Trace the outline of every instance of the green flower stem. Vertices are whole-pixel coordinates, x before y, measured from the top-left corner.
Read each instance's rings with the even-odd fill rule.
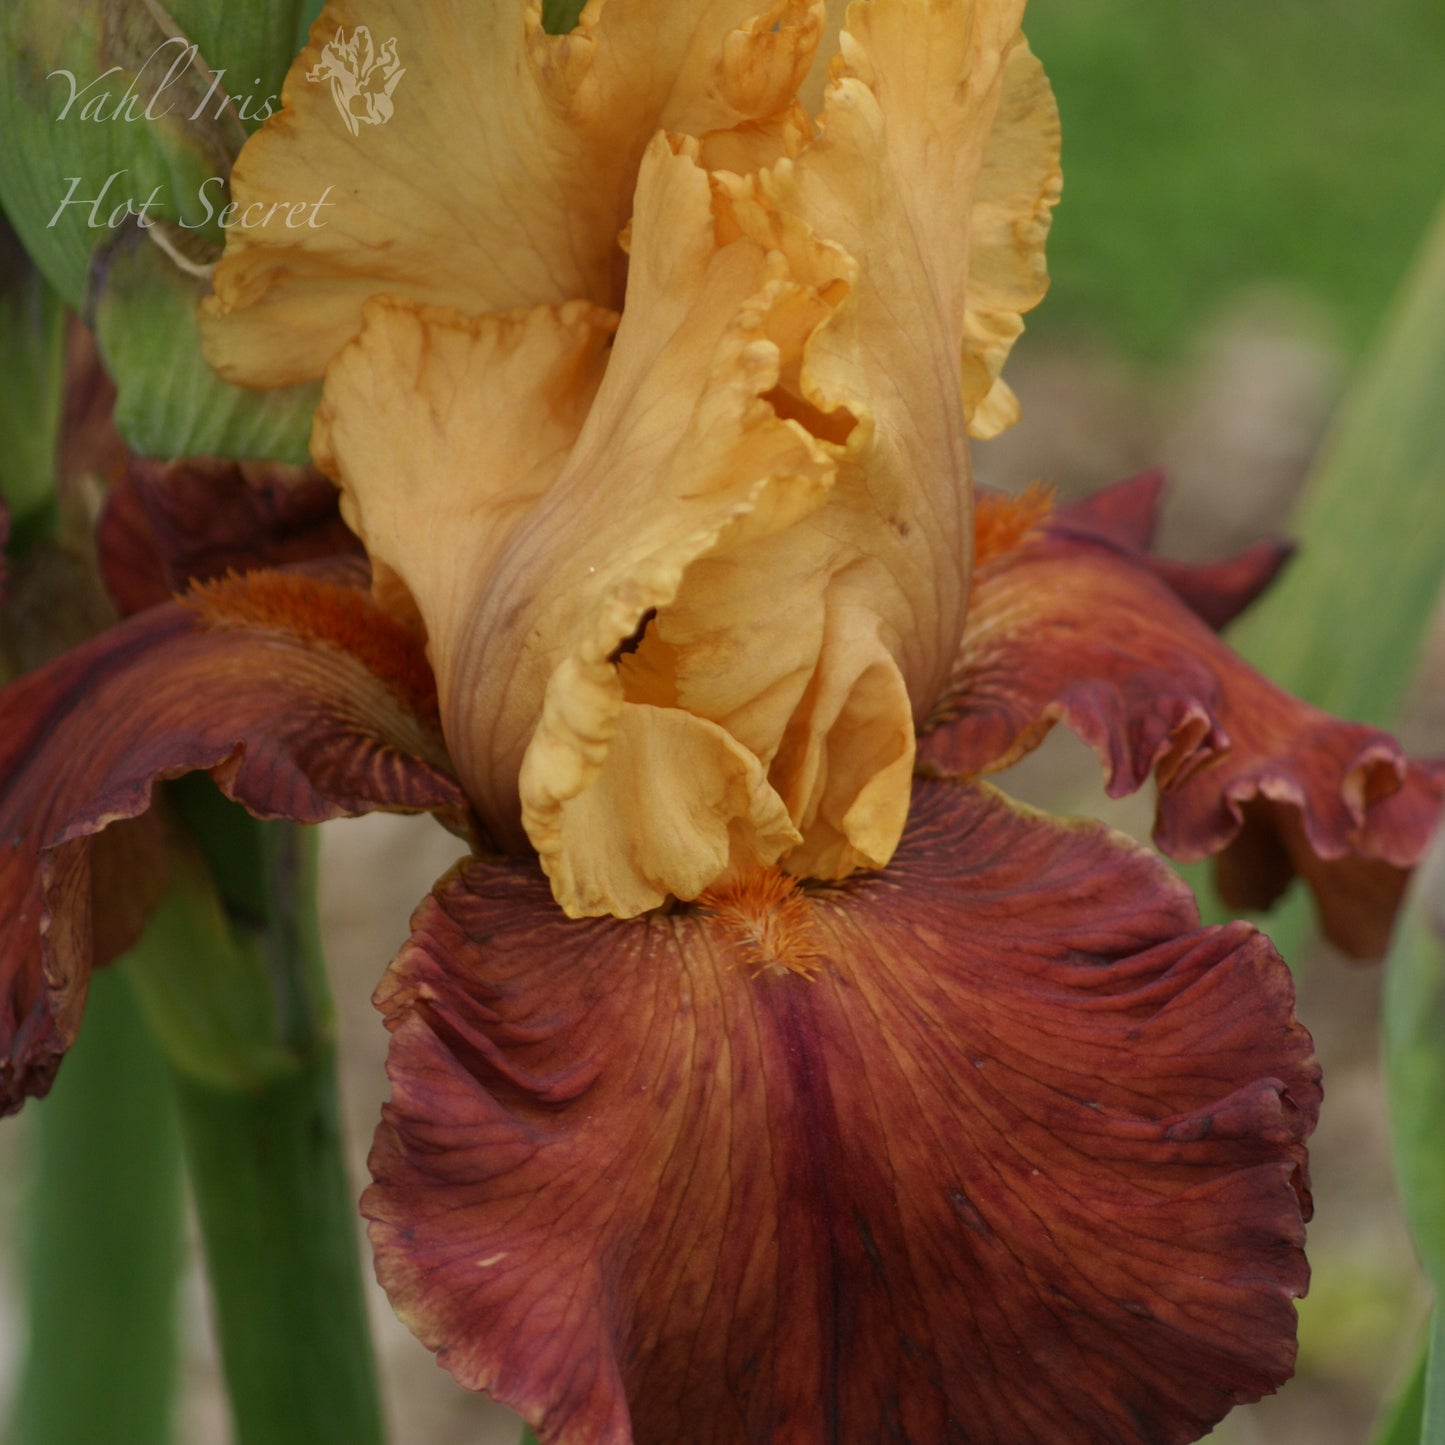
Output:
[[[245,1445],[368,1445],[383,1438],[356,1246],[356,1204],[342,1163],[334,1051],[326,1047],[288,1078],[275,1082],[258,1095],[215,1089],[178,1077],[177,1088],[186,1152],[204,1238],[238,1443]]]
[[[383,1434],[356,1239],[356,1197],[345,1168],[337,1100],[334,1034],[314,908],[315,848],[310,830],[250,819],[203,779],[171,787],[170,796],[207,859],[177,859],[178,881],[154,925],[172,944],[135,975],[145,1013],[172,1066],[185,1152],[203,1234],[237,1445],[380,1445]]]
[[[179,1139],[166,1068],[117,969],[95,977],[80,1038],[66,1060],[50,1097],[30,1106],[25,1142],[34,1170],[26,1208],[24,1290],[29,1336],[9,1438],[15,1445],[165,1445],[172,1437],[177,1331],[177,1288],[182,1260],[183,1214]]]
[[[177,1297],[183,1253],[183,1197],[179,1133],[165,1063],[145,1028],[120,966],[92,980],[84,1027],[48,1098],[31,1104],[20,1124],[30,1173],[23,1224],[23,1298],[28,1334],[8,1436],[12,1445],[164,1445],[172,1439],[177,1359]],[[0,494],[11,512],[11,558],[52,537],[58,520],[54,490],[65,350],[63,309],[0,216]],[[141,956],[153,943],[143,939],[131,956]]]

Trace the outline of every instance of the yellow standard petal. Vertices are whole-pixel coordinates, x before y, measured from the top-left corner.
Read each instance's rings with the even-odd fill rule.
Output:
[[[232,173],[233,223],[202,320],[208,358],[221,374],[240,384],[269,387],[315,378],[358,328],[366,299],[384,293],[478,314],[584,298],[610,306],[620,299],[621,259],[616,236],[628,219],[640,155],[659,127],[697,133],[771,115],[789,102],[810,62],[822,24],[821,0],[698,0],[667,6],[647,0],[594,0],[572,34],[544,34],[539,0],[416,3],[412,0],[330,0],[286,78],[281,109],[244,148]],[[325,51],[361,28],[395,56],[398,74],[384,120],[351,128],[325,79]],[[320,210],[293,212],[292,204],[325,198]]]
[[[638,168],[622,319],[586,300],[478,319],[408,300],[375,301],[329,371],[314,449],[346,494],[346,514],[368,545],[384,597],[418,613],[427,630],[449,746],[472,798],[500,838],[532,843],[568,912],[632,914],[773,862],[801,875],[835,877],[888,862],[906,820],[916,723],[936,701],[957,652],[968,594],[972,522],[968,432],[995,429],[1010,409],[996,372],[1043,282],[1039,248],[1057,183],[1057,134],[1047,89],[1017,30],[1021,5],[877,0],[851,7],[816,125],[781,88],[798,84],[808,46],[801,39],[754,69],[748,109],[773,111],[696,137],[657,135]]]
[[[784,258],[741,236],[719,245],[710,180],[690,156],[659,137],[643,163],[627,305],[599,387],[595,376],[608,317],[585,304],[480,323],[391,302],[374,303],[361,336],[333,364],[318,419],[315,452],[345,488],[347,514],[382,567],[403,580],[427,628],[449,746],[473,797],[493,827],[514,838],[519,817],[568,910],[580,913],[641,911],[671,895],[696,896],[742,847],[748,864],[773,860],[798,837],[757,758],[717,725],[641,704],[628,713],[617,660],[644,615],[673,600],[688,566],[732,534],[783,529],[820,502],[832,469],[828,448],[761,398],[778,380],[782,350],[815,328],[827,304],[789,276]],[[672,789],[634,787],[637,748],[681,782],[699,780],[705,802],[678,801]],[[619,880],[619,839],[627,839],[628,881]]]
[[[1057,184],[1057,130],[1049,92],[1017,28],[1022,5],[874,2],[849,9],[814,141],[753,177],[728,184],[742,229],[787,253],[804,275],[819,255],[841,256],[848,295],[805,347],[803,365],[774,401],[842,441],[836,483],[825,505],[788,539],[798,559],[826,552],[819,575],[821,645],[805,692],[781,741],[768,752],[772,778],[806,840],[784,863],[798,872],[831,877],[888,861],[905,817],[914,721],[938,695],[957,650],[967,598],[971,483],[966,433],[994,429],[1008,397],[993,381],[1020,324],[1017,312],[1042,294],[1042,240]],[[763,632],[754,656],[765,658],[786,641],[781,627]],[[665,615],[657,623],[663,640],[679,623]],[[681,687],[680,705],[695,709],[698,694]]]
[[[331,373],[313,428],[312,450],[319,466],[341,482],[343,516],[367,547],[379,597],[393,611],[420,617],[444,702],[466,662],[459,650],[467,640],[467,620],[487,579],[497,574],[513,533],[564,468],[597,391],[617,317],[584,301],[478,318],[388,297],[367,304],[362,337],[344,351]],[[515,769],[527,738],[513,739]],[[465,741],[453,739],[452,747],[461,757]],[[519,840],[515,823],[502,834]]]
[[[964,330],[963,385],[971,435],[984,439],[996,435],[1019,419],[1018,401],[999,375],[1012,346],[1024,329],[1021,315],[1041,302],[1048,285],[1044,251],[1052,210],[1061,192],[1059,121],[1052,92],[1040,64],[1020,37],[1007,56],[999,111],[987,143],[975,203],[970,215],[970,261]]]

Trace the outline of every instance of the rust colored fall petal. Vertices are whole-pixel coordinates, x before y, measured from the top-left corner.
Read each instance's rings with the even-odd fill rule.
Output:
[[[1376,729],[1338,720],[1276,689],[1221,642],[1210,626],[1212,607],[1226,610],[1232,586],[1218,569],[1197,590],[1125,547],[1117,516],[1111,532],[1063,515],[980,568],[953,683],[920,745],[920,763],[928,772],[961,777],[993,772],[1017,762],[1060,720],[1095,750],[1104,766],[1111,797],[1133,793],[1153,775],[1160,786],[1154,841],[1173,857],[1193,862],[1232,849],[1220,864],[1227,895],[1234,903],[1265,907],[1298,872],[1314,888],[1325,931],[1343,948],[1366,957],[1382,950],[1407,872],[1421,856],[1440,811],[1445,772],[1438,764],[1407,759],[1394,739]],[[1254,585],[1247,562],[1234,580],[1247,592]]]
[[[1138,558],[1212,628],[1220,631],[1244,611],[1272,583],[1293,554],[1293,545],[1277,538],[1262,539],[1231,558],[1207,563],[1187,563],[1148,554],[1157,529],[1159,504],[1168,478],[1163,469],[1156,468],[1115,483],[1058,511],[1051,530],[1057,533],[1081,533],[1115,545]]]
[[[1195,614],[1216,631],[1224,629],[1270,586],[1293,555],[1293,544],[1277,539],[1262,539],[1232,557],[1211,563],[1188,563],[1153,557],[1147,559],[1150,568]]]
[[[922,782],[905,840],[889,869],[807,894],[739,885],[731,902],[632,920],[565,920],[535,868],[474,860],[445,881],[415,917],[413,936],[377,992],[392,1037],[392,1099],[376,1138],[366,1199],[379,1275],[400,1315],[459,1379],[520,1409],[547,1445],[970,1440],[975,1445],[1088,1440],[1103,1445],[1163,1445],[1195,1439],[1233,1405],[1274,1389],[1293,1369],[1294,1299],[1308,1283],[1301,1247],[1308,1198],[1303,1145],[1318,1112],[1318,1072],[1279,956],[1246,924],[1200,930],[1191,898],[1152,856],[1092,823],[1061,823],[1013,807],[986,786]]]
[[[81,845],[88,848],[91,896],[92,966],[100,967],[116,959],[139,941],[152,912],[159,905],[171,881],[168,854],[169,835],[165,817],[158,811],[113,823]]]
[[[337,489],[312,469],[249,465],[203,459],[168,462],[130,456],[119,482],[108,492],[96,542],[107,590],[124,616],[165,601],[196,579],[220,578],[229,572],[281,566],[334,556],[361,555],[360,544],[340,520]]]
[[[293,575],[257,574],[217,585],[198,602],[158,606],[0,690],[0,1113],[45,1090],[77,1026],[92,965],[133,935],[139,918],[92,918],[92,899],[110,896],[117,860],[113,847],[95,844],[102,829],[146,814],[157,782],[199,769],[210,771],[224,792],[259,815],[314,822],[376,810],[437,810],[461,819],[466,801],[448,772],[432,699],[407,664],[407,639],[387,636],[388,624],[358,590]]]
[[[1146,552],[1153,542],[1158,524],[1158,510],[1168,478],[1164,469],[1156,467],[1101,488],[1060,509],[1059,516],[1071,529],[1090,534],[1130,551]]]
[[[1356,958],[1379,958],[1389,945],[1393,921],[1413,869],[1438,823],[1445,789],[1445,768],[1439,760],[1400,759],[1392,743],[1387,750],[1362,749],[1346,778],[1344,803],[1360,820],[1353,826],[1354,846],[1341,858],[1325,855],[1307,825],[1309,814],[1290,794],[1291,778],[1278,779],[1273,797],[1261,786],[1261,796],[1243,804],[1241,831],[1217,859],[1216,882],[1221,899],[1229,908],[1263,910],[1273,906],[1297,874],[1312,891],[1323,932],[1342,950]],[[1308,758],[1330,757],[1333,740],[1318,736],[1301,744]],[[1362,808],[1356,801],[1356,789],[1368,799]],[[1387,795],[1371,798],[1371,789]],[[1334,757],[1343,755],[1335,743]]]

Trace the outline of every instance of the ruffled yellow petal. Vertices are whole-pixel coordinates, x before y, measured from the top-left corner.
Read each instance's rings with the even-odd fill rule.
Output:
[[[519,816],[570,912],[624,911],[701,891],[731,855],[730,838],[757,839],[753,860],[772,861],[796,834],[776,798],[759,794],[764,771],[755,758],[742,771],[737,740],[711,725],[621,723],[626,699],[616,660],[645,613],[671,603],[690,564],[715,549],[788,527],[821,501],[832,466],[828,447],[761,399],[777,383],[784,350],[795,352],[827,310],[827,302],[789,276],[784,258],[740,237],[720,245],[708,175],[659,137],[642,166],[627,305],[596,396],[594,363],[606,317],[587,305],[469,323],[394,303],[375,303],[362,333],[331,368],[317,430],[317,455],[346,489],[348,513],[374,556],[404,580],[427,627],[449,745],[474,800],[504,837]],[[680,747],[715,754],[667,764],[674,777],[704,779],[723,803],[759,796],[741,821],[722,813],[718,829],[682,828],[663,814],[678,807],[676,795],[626,784],[638,772],[628,739],[639,739],[657,756]],[[594,787],[613,801],[610,827],[570,823],[597,814],[597,803],[576,802]]]
[[[283,107],[244,148],[231,176],[236,219],[203,316],[207,355],[221,374],[244,385],[275,386],[314,378],[357,329],[368,297],[388,293],[476,314],[585,298],[608,306],[620,299],[621,258],[615,239],[628,218],[640,155],[659,127],[697,134],[774,114],[788,104],[812,58],[823,19],[820,0],[699,0],[677,5],[621,0],[590,4],[576,30],[560,38],[542,32],[539,0],[482,0],[468,4],[418,3],[414,0],[330,0],[282,88]],[[352,133],[319,72],[326,47],[364,25],[379,47],[392,38],[399,67],[387,118]],[[320,211],[293,213],[290,204],[323,198]]]
[[[802,845],[788,854],[784,866],[799,877],[840,878],[859,868],[882,867],[893,857],[907,818],[915,752],[914,722],[907,688],[875,612],[840,599],[837,584],[829,597],[828,630],[812,689],[774,765],[772,777],[804,836]]]
[[[849,579],[867,575],[857,551],[833,525],[842,514],[831,495],[819,509],[781,531],[748,537],[737,527],[687,570],[675,599],[650,622],[636,652],[622,659],[619,668],[627,698],[674,707],[716,722],[761,760],[803,839],[786,857],[785,866],[805,876],[841,877],[859,867],[883,866],[894,851],[905,820],[914,752],[914,722],[908,692],[870,597],[854,592]]]
[[[606,756],[595,770],[577,768],[574,746],[550,735],[528,752],[521,776],[522,793],[530,799],[556,790],[557,779],[571,775],[581,785],[555,807],[533,812],[533,840],[548,863],[553,889],[572,914],[632,916],[662,904],[669,895],[692,899],[720,880],[775,860],[799,841],[799,835],[759,760],[724,730],[690,713],[628,702],[617,712],[606,742]]]
[[[586,302],[472,319],[398,300],[376,299],[367,305],[362,336],[345,349],[330,373],[311,439],[315,460],[343,486],[343,514],[367,547],[381,600],[417,612],[427,632],[429,653],[447,716],[466,705],[455,698],[471,616],[518,526],[563,470],[599,385],[616,317]],[[515,815],[499,810],[488,819],[500,838],[522,841]],[[451,735],[450,748],[464,766],[469,760],[472,730]],[[517,769],[530,732],[511,737],[511,769]]]
[[[998,377],[1008,354],[1023,329],[1022,314],[1041,302],[1048,284],[1044,250],[1052,210],[1061,192],[1059,121],[1052,93],[1041,66],[1020,35],[1008,50],[997,114],[989,133],[968,219],[968,293],[965,310],[963,360],[964,394],[971,436],[988,439],[1014,423],[1020,414],[1015,396]],[[821,111],[850,0],[829,0],[822,39],[799,98],[811,113]]]
[[[789,555],[769,587],[767,569],[779,560],[734,559],[730,587],[802,593],[813,609],[803,629],[797,600],[762,621],[741,653],[757,684],[775,687],[802,637],[818,648],[787,725],[759,750],[806,841],[785,862],[797,872],[830,877],[886,862],[902,830],[913,754],[912,716],[938,694],[957,646],[967,595],[970,482],[966,396],[985,397],[992,378],[969,387],[973,337],[1004,314],[1017,270],[995,255],[994,222],[974,222],[976,196],[999,213],[992,159],[1011,151],[997,139],[996,114],[1012,92],[1009,77],[1036,70],[1016,30],[1020,6],[922,5],[876,0],[850,11],[815,140],[753,177],[723,180],[742,231],[788,255],[794,270],[825,290],[831,280],[847,292],[805,347],[803,365],[773,399],[841,443],[836,482],[824,506],[783,539]],[[727,677],[718,643],[690,678],[686,657],[701,619],[722,606],[724,586],[701,596],[690,581],[671,610],[658,617],[656,636],[673,647],[678,705],[736,726],[715,699]],[[996,275],[974,296],[969,236],[980,236],[983,259]],[[1025,103],[1016,99],[1004,119],[1013,135]]]
[[[746,549],[791,527],[822,502],[833,469],[829,447],[777,413],[763,397],[777,384],[784,361],[828,312],[823,297],[791,276],[783,257],[740,237],[728,241],[708,179],[685,147],[680,155],[659,139],[644,163],[639,189],[628,298],[608,374],[570,465],[529,534],[536,548],[508,570],[531,600],[524,620],[546,644],[520,647],[513,703],[531,704],[536,695],[526,675],[534,659],[549,666],[541,717],[520,777],[521,817],[565,908],[578,912],[622,911],[622,896],[585,895],[568,881],[603,876],[624,855],[635,861],[635,878],[650,881],[649,907],[670,893],[693,898],[737,851],[718,845],[738,830],[720,817],[721,831],[680,830],[666,814],[690,805],[661,790],[644,795],[617,782],[637,772],[627,733],[617,732],[626,694],[617,664],[620,648],[650,611],[663,618],[686,589],[690,568]],[[737,794],[738,742],[683,701],[697,726],[672,721],[667,743],[713,753],[712,758],[676,758],[666,768],[677,779],[731,777],[730,796]],[[772,790],[758,794],[764,770],[749,771],[742,842],[760,832],[766,843],[754,860],[773,861],[795,834]],[[745,595],[730,590],[713,619],[714,631],[747,652],[736,609]],[[563,824],[589,789],[611,797],[617,806],[578,814],[598,819],[590,828]],[[473,636],[489,640],[468,654],[478,670],[508,646],[482,624]]]
[[[1022,314],[1040,303],[1049,285],[1044,252],[1052,210],[1061,192],[1059,123],[1053,95],[1041,66],[1021,38],[1008,54],[998,115],[986,147],[970,223],[968,291],[964,328],[963,385],[971,435],[984,439],[996,435],[1019,419],[1018,402],[999,374],[1014,343],[1024,328]]]
[[[360,335],[330,367],[315,444],[373,558],[383,593],[419,613],[428,633],[448,742],[471,797],[499,838],[533,843],[567,912],[632,914],[674,897],[691,898],[736,870],[776,862],[801,875],[835,877],[888,862],[906,820],[916,724],[941,694],[958,648],[968,593],[972,518],[967,433],[997,427],[1009,406],[996,372],[1042,279],[1037,252],[1057,184],[1049,92],[1017,29],[1021,4],[874,0],[852,7],[816,124],[788,98],[769,113],[698,137],[656,136],[639,166],[622,321],[586,300],[477,319],[397,300],[372,303]],[[749,74],[752,109],[798,81],[808,46],[798,37]]]
[[[914,713],[937,696],[957,648],[966,601],[970,487],[966,369],[977,318],[1003,315],[1016,271],[994,254],[993,221],[973,223],[975,195],[999,213],[997,161],[1014,144],[998,142],[995,116],[1007,100],[1007,133],[1017,140],[1039,96],[1018,97],[1009,76],[1037,76],[1016,28],[1020,7],[923,6],[877,0],[854,11],[815,138],[756,177],[717,177],[717,225],[748,236],[833,305],[801,348],[801,366],[783,366],[770,401],[830,444],[837,471],[825,501],[787,528],[723,534],[684,574],[622,670],[631,694],[716,722],[761,759],[804,840],[783,861],[796,872],[832,877],[888,861],[904,826],[912,762]],[[965,237],[976,233],[995,275],[974,299]],[[553,675],[558,713],[575,698],[580,679]],[[721,141],[710,136],[699,154],[716,164]]]
[[[970,485],[967,398],[993,409],[991,368],[1002,363],[1008,306],[1023,297],[1035,258],[1000,254],[1008,189],[996,171],[1033,137],[1048,90],[1028,89],[1038,71],[1016,31],[1019,8],[875,2],[852,11],[817,130],[786,115],[776,125],[705,138],[700,153],[709,166],[766,161],[757,175],[719,176],[729,225],[787,257],[790,268],[835,305],[770,399],[835,446],[836,481],[822,507],[782,534],[722,544],[693,566],[622,669],[632,696],[665,702],[719,723],[762,759],[804,840],[784,862],[799,873],[833,877],[888,861],[903,828],[912,763],[914,713],[937,694],[957,644],[966,599]],[[976,260],[989,274],[975,291],[970,264]],[[1048,133],[1035,149],[1051,153]]]

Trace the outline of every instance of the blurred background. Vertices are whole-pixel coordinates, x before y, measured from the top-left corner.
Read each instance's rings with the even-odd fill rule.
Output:
[[[1282,530],[1342,391],[1350,383],[1445,191],[1445,7],[1436,0],[1032,0],[1025,29],[1052,78],[1063,116],[1065,189],[1049,248],[1053,285],[1006,373],[1023,403],[1023,423],[976,454],[981,479],[1013,490],[1041,477],[1070,497],[1156,463],[1171,469],[1161,547],[1177,556],[1216,557],[1266,532]],[[1359,1445],[1413,1355],[1426,1300],[1395,1200],[1377,1055],[1378,971],[1318,956],[1301,960],[1301,1016],[1316,1035],[1328,1093],[1313,1152],[1317,1213],[1309,1238],[1315,1285],[1302,1307],[1299,1375],[1279,1398],[1236,1412],[1212,1437],[1236,1445]],[[328,827],[323,842],[325,913],[342,1029],[348,1121],[358,1182],[383,1091],[384,1032],[367,998],[405,932],[407,914],[455,855],[456,842],[429,822],[380,818]],[[458,1390],[392,1316],[379,1292],[373,1312],[396,1445],[513,1445],[520,1432],[506,1413]],[[1090,812],[1147,837],[1153,800],[1105,801],[1092,756],[1058,736],[1006,782],[1027,798],[1056,810]],[[225,1414],[199,1270],[188,1278],[188,1349],[182,1442],[224,1441]],[[1400,728],[1413,748],[1445,752],[1445,647],[1433,644]],[[25,1118],[0,1130],[0,1235],[15,1239],[24,1177]],[[13,1315],[15,1257],[0,1257],[0,1420],[12,1386],[23,1323]],[[1339,646],[1367,648],[1389,617],[1367,617]]]

